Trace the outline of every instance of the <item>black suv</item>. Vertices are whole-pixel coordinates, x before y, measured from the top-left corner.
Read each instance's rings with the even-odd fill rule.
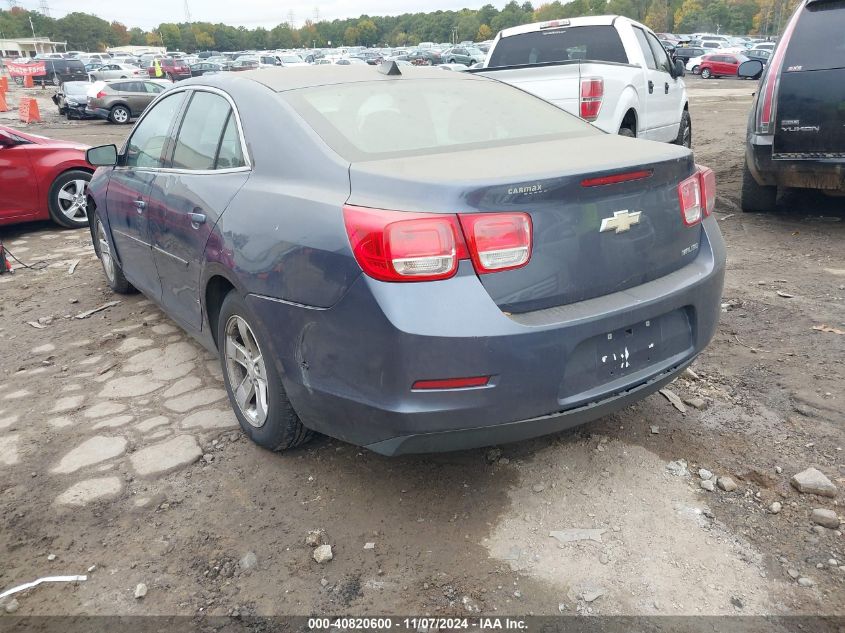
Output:
[[[692,58],[699,57],[707,54],[708,50],[699,47],[679,46],[674,49],[673,57],[674,59],[683,61],[684,65]]]
[[[36,60],[45,64],[46,74],[33,77],[34,83],[39,84],[51,84],[55,86],[59,86],[66,81],[88,81],[89,79],[84,63],[77,59],[69,59],[47,58]]]
[[[761,61],[751,60],[739,65],[739,77],[762,78],[749,118],[742,188],[741,205],[744,211],[769,211],[775,207],[778,187],[816,189],[835,194],[845,194],[845,118],[843,114],[845,93],[845,0],[802,0],[789,22],[764,72]]]

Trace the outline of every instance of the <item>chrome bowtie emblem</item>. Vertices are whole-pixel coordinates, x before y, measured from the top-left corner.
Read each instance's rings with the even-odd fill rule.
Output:
[[[607,232],[613,230],[618,234],[630,230],[631,226],[640,223],[641,212],[630,212],[625,210],[614,212],[613,218],[604,218],[601,223],[600,232]]]

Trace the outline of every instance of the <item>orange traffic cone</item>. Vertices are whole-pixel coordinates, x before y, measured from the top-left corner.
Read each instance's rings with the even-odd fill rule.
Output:
[[[3,93],[8,92],[9,88],[8,87],[8,78],[4,76],[5,77],[0,77],[0,93]]]
[[[9,111],[9,108],[6,101],[5,94],[3,91],[0,91],[0,112],[5,112]]]
[[[40,114],[36,99],[32,98],[21,98],[19,105],[19,118],[22,123],[41,122]]]
[[[26,88],[33,88],[34,84],[33,79],[31,75],[25,75],[23,79],[23,86]]]

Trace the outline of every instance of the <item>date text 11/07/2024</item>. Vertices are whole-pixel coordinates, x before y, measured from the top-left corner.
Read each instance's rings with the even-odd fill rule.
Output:
[[[394,629],[426,633],[436,631],[463,630],[527,630],[527,625],[525,619],[509,617],[447,618],[417,617],[398,618],[394,617],[322,617],[308,619],[307,628],[314,631],[325,630],[353,630],[382,631]]]

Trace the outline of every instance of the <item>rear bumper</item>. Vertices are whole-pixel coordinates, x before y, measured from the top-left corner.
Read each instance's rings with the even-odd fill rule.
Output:
[[[719,318],[725,259],[724,244],[714,219],[706,219],[697,259],[682,269],[644,285],[575,304],[510,317],[497,307],[468,264],[453,279],[427,284],[389,284],[361,276],[339,302],[330,309],[311,309],[253,295],[247,298],[274,350],[289,398],[305,425],[316,430],[387,455],[461,449],[539,436],[593,420],[635,402],[669,382],[704,349],[713,336]],[[487,387],[417,392],[410,387],[417,380],[491,375]],[[614,363],[626,364],[628,345],[631,349],[630,365],[620,370]],[[651,350],[644,343],[656,341]]]
[[[775,186],[834,191],[845,191],[845,158],[830,158],[806,156],[793,158],[785,157],[773,158],[772,136],[760,136],[751,134],[746,145],[746,160],[748,167],[758,184],[766,186]]]
[[[91,108],[90,106],[84,108],[84,114],[89,117],[96,118],[109,119],[111,110],[104,108]]]

